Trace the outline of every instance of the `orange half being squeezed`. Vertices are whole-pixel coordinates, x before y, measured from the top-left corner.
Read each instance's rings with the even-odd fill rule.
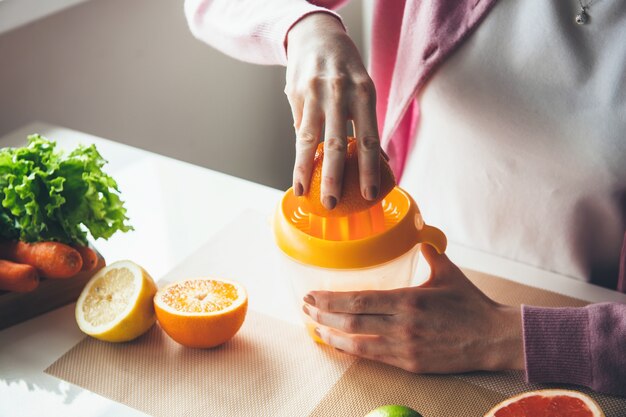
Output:
[[[308,192],[300,198],[300,203],[306,211],[321,217],[330,218],[342,217],[364,211],[379,204],[382,199],[393,189],[396,184],[395,177],[389,164],[381,153],[379,157],[380,177],[380,184],[377,198],[367,201],[362,195],[360,184],[358,161],[358,144],[354,137],[349,137],[347,142],[342,181],[342,194],[335,208],[331,210],[326,209],[321,202],[322,174],[322,167],[324,160],[324,142],[319,144],[314,158],[310,184]]]

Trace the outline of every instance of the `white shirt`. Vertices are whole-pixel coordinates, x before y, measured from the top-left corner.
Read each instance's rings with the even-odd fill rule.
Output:
[[[577,0],[500,0],[479,27],[437,71],[419,98],[421,110],[420,124],[401,184],[416,199],[427,223],[440,227],[451,241],[576,278],[615,287],[619,254],[626,225],[626,0],[596,0],[589,9],[590,22],[586,25],[577,25],[573,20],[580,7]]]

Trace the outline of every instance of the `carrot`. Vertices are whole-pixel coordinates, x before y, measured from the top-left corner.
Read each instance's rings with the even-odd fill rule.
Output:
[[[0,290],[20,292],[28,292],[34,290],[39,284],[39,277],[35,268],[29,265],[21,264],[5,260],[0,260]]]
[[[82,259],[79,252],[67,245],[57,242],[40,242],[31,244],[19,241],[0,242],[0,258],[8,259],[15,262],[22,263],[35,267],[40,276],[50,278],[68,278],[73,276],[81,270],[82,266]]]
[[[78,251],[82,259],[82,271],[91,271],[95,269],[97,265],[98,261],[98,255],[93,249],[88,246],[77,245],[72,247]]]

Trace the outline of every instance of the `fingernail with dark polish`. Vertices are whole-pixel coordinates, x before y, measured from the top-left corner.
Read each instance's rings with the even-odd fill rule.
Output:
[[[303,186],[300,182],[296,182],[294,186],[294,192],[295,196],[302,196],[304,192],[303,190]]]
[[[366,188],[366,190],[365,195],[367,200],[373,200],[377,198],[378,194],[378,187],[374,186],[370,186]]]
[[[330,210],[334,209],[337,203],[337,201],[335,197],[331,196],[327,196],[323,198],[323,205],[324,205],[326,209]]]
[[[315,306],[315,301],[314,297],[308,294],[303,298],[303,300],[304,302],[313,306]]]

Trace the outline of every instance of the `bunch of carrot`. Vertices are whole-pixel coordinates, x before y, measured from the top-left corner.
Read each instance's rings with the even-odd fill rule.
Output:
[[[0,290],[26,292],[34,290],[39,284],[40,277],[54,279],[63,279],[72,277],[82,270],[87,271],[93,270],[97,266],[98,258],[94,250],[86,246],[71,246],[57,242],[47,242],[27,243],[19,241],[0,241]]]

